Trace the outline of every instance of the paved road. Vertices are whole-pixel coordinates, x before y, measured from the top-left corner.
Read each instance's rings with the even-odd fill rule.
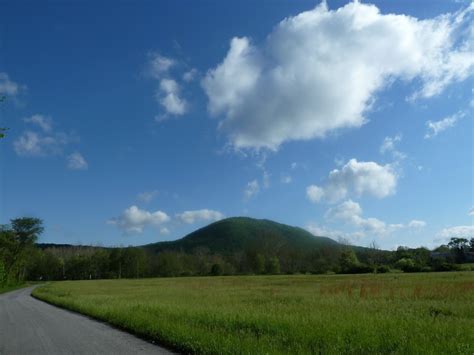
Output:
[[[41,301],[37,300],[30,296],[33,287],[30,287],[0,295],[0,355],[44,354],[170,354],[167,350],[142,340],[134,336],[75,313],[55,307]]]

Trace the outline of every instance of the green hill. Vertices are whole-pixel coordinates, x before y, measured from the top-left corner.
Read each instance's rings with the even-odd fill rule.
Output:
[[[288,250],[307,250],[324,247],[337,247],[339,244],[335,241],[326,237],[318,237],[301,228],[290,226],[272,221],[263,219],[256,219],[244,217],[233,217],[216,222],[197,230],[178,240],[174,241],[153,243],[143,246],[148,250],[156,252],[165,251],[176,251],[191,252],[199,248],[206,248],[212,253],[218,253],[223,255],[227,255],[242,251],[251,250],[264,250],[269,253],[274,254],[283,249]]]

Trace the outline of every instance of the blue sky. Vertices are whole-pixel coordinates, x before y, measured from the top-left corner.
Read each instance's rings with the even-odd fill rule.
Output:
[[[356,3],[344,1],[253,1],[71,2],[3,2],[0,18],[0,93],[8,97],[0,106],[0,126],[9,127],[8,137],[0,142],[0,223],[7,223],[10,218],[28,215],[43,218],[46,228],[41,242],[117,245],[136,245],[178,238],[219,218],[244,215],[300,226],[316,234],[345,239],[360,246],[375,243],[389,249],[402,245],[431,247],[444,242],[451,236],[474,236],[473,166],[473,5],[468,1],[380,1]]]

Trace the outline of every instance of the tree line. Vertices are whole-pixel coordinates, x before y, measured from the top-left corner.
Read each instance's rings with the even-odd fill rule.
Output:
[[[44,229],[41,220],[34,218],[17,218],[0,228],[0,286],[10,284],[20,283],[26,280],[43,280],[115,279],[128,278],[186,276],[311,273],[315,274],[334,273],[349,273],[388,272],[394,269],[405,272],[457,270],[459,263],[468,262],[474,251],[474,239],[452,238],[450,242],[432,251],[425,248],[414,248],[400,247],[394,252],[380,250],[374,245],[369,248],[354,247],[346,245],[321,247],[313,250],[306,250],[287,248],[276,253],[265,248],[256,246],[250,249],[224,255],[212,253],[205,247],[195,248],[192,252],[172,251],[153,252],[141,247],[128,247],[110,248],[87,246],[66,246],[44,245],[40,248],[35,243]]]

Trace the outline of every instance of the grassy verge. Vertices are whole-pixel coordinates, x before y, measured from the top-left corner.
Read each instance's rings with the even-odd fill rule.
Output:
[[[196,353],[302,354],[307,353],[342,354],[473,354],[474,348],[474,274],[469,272],[449,273],[364,275],[215,277],[57,282],[35,289],[33,294],[42,300],[86,314],[182,351]]]

